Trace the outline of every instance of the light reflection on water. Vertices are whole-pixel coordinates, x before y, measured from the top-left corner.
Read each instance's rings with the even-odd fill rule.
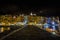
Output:
[[[0,29],[0,33],[4,32],[5,31],[9,31],[10,29],[10,27],[1,27]]]
[[[24,26],[0,26],[0,33],[3,33],[7,31],[12,31],[22,27],[28,27],[26,25]],[[53,33],[52,29],[46,28],[46,32],[47,31],[53,34],[56,34],[55,31]],[[36,26],[39,28],[41,28],[41,26]],[[30,25],[29,24],[29,26],[30,26]]]

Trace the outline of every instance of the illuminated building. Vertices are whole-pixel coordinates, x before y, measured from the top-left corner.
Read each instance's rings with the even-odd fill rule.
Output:
[[[51,25],[54,32],[56,29],[56,25],[55,21],[53,21],[50,23],[53,25]]]
[[[22,15],[2,15],[0,16],[0,25],[2,25],[2,26],[11,26],[12,25],[12,26],[15,26],[16,25],[16,26],[25,25],[27,24],[27,25],[35,25],[35,26],[39,26],[41,29],[45,29],[46,30],[46,29],[50,31],[52,31],[53,30],[54,31],[54,30],[57,30],[59,28],[60,31],[60,26],[59,25],[60,25],[60,23],[59,23],[59,17],[44,17],[44,16],[37,16],[36,14],[32,14],[32,13],[30,15],[24,15],[23,13]],[[10,29],[7,27],[7,29]],[[43,27],[45,27],[43,28]],[[50,28],[50,27],[52,27]],[[59,27],[57,28],[57,27]],[[59,24],[59,25],[58,24]]]
[[[49,16],[47,19],[47,23],[51,23],[51,18]]]
[[[24,23],[27,24],[28,20],[28,16],[24,16]]]
[[[49,24],[47,23],[44,24],[44,29],[47,30],[45,29],[49,28]]]

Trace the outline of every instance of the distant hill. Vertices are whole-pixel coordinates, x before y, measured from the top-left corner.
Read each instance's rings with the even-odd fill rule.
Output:
[[[5,39],[6,40],[58,40],[58,37],[54,37],[53,34],[51,37],[51,34],[45,31],[38,28],[34,26],[28,26],[23,29],[17,32],[10,36]]]

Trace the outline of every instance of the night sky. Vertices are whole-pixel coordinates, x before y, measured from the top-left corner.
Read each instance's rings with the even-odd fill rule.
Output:
[[[32,12],[32,13],[36,13],[38,15],[42,15],[55,16],[59,16],[60,11],[59,8],[60,10],[60,5],[59,4],[55,2],[51,2],[47,1],[48,2],[36,1],[20,1],[14,0],[16,1],[0,1],[0,14],[22,14],[20,13],[28,14]]]

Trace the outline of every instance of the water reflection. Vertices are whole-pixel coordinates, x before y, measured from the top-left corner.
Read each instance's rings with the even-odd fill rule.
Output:
[[[0,33],[4,32],[5,31],[9,31],[10,29],[10,27],[1,27],[0,29]]]

